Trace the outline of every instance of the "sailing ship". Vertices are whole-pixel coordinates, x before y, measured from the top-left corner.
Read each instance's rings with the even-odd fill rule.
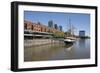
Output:
[[[69,20],[70,30],[69,28],[70,32],[69,31],[70,35],[70,36],[65,37],[64,41],[66,45],[67,44],[73,44],[75,42],[76,38],[74,36],[74,29],[71,27],[73,27],[71,23],[71,22],[70,18]]]

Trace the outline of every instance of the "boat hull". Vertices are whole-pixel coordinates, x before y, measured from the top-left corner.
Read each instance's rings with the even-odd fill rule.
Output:
[[[64,41],[64,42],[66,45],[69,44],[73,44],[75,42]]]
[[[76,41],[75,40],[69,39],[65,39],[64,42],[66,44],[72,44]]]

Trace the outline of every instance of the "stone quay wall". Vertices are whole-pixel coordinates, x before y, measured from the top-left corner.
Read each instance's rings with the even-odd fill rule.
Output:
[[[24,40],[24,47],[39,46],[40,45],[52,44],[56,43],[57,44],[64,44],[64,42],[59,40],[49,39],[34,39],[30,40]]]

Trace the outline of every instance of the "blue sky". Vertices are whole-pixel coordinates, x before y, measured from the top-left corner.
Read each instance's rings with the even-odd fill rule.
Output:
[[[24,19],[32,22],[37,22],[35,23],[40,22],[45,25],[48,26],[48,21],[50,20],[54,21],[52,22],[58,25],[58,26],[61,25],[63,27],[63,31],[67,31],[69,27],[69,19],[72,21],[70,22],[76,29],[75,34],[78,35],[80,29],[81,30],[85,30],[86,34],[86,35],[90,35],[90,14],[75,13],[66,13],[52,12],[43,12],[29,11],[24,11]]]

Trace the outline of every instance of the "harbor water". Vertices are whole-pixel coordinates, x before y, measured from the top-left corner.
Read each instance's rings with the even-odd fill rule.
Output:
[[[49,44],[36,46],[30,47],[24,47],[24,61],[27,62],[36,61],[40,61],[55,60],[66,60],[81,59],[86,59],[90,58],[90,39],[77,39],[73,44],[69,45],[67,45],[59,43]]]

